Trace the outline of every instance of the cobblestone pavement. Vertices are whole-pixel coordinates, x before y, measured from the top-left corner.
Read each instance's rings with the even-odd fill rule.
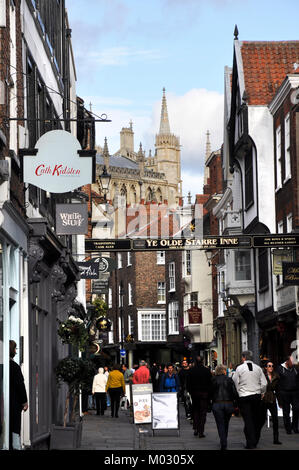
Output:
[[[219,450],[219,440],[213,413],[208,413],[205,429],[205,438],[200,439],[193,435],[192,423],[184,417],[184,408],[180,405],[180,430],[155,431],[154,436],[150,425],[134,425],[130,411],[119,411],[119,418],[111,418],[109,408],[104,416],[97,416],[93,410],[83,418],[83,430],[81,446],[79,450],[102,450],[106,451],[119,450],[150,451],[154,450],[161,451],[183,451],[191,450],[202,451],[207,450],[212,451]],[[260,450],[282,451],[287,450],[299,450],[299,434],[287,435],[283,427],[282,418],[280,418],[280,439],[282,445],[273,445],[273,430],[265,425],[262,431],[261,438],[257,449],[249,452],[256,452]],[[244,450],[245,440],[243,430],[243,418],[233,416],[230,421],[228,441],[228,450]]]

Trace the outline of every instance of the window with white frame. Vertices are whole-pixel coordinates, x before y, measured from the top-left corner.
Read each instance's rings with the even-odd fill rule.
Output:
[[[165,303],[166,301],[166,289],[165,282],[163,281],[157,283],[157,299],[158,303]]]
[[[134,320],[132,316],[133,315],[128,315],[128,334],[130,335],[134,335]]]
[[[132,305],[133,304],[132,291],[132,287],[131,283],[128,283],[128,305]]]
[[[166,312],[139,312],[139,319],[140,323],[139,328],[139,339],[142,341],[166,341]]]
[[[179,332],[179,305],[177,301],[174,301],[169,303],[168,319],[169,325],[169,334],[178,334]]]
[[[157,264],[160,265],[164,265],[165,263],[165,251],[157,251]]]
[[[285,118],[285,180],[291,178],[291,165],[290,144],[290,115],[288,112],[288,114]]]
[[[277,188],[281,187],[282,183],[282,177],[281,158],[281,126],[279,126],[276,130],[276,188]]]
[[[184,275],[187,276],[191,275],[191,250],[185,250],[184,253]]]
[[[109,344],[113,344],[114,342],[113,326],[113,321],[111,321],[111,325],[110,330],[108,333],[108,342]]]
[[[123,294],[121,285],[118,286],[119,302],[119,307],[123,307]]]
[[[278,229],[278,233],[283,233],[284,231],[284,227],[283,220],[282,220],[278,222],[278,227],[277,225]]]
[[[112,289],[113,288],[109,287],[108,294],[108,308],[112,308]]]
[[[117,267],[118,269],[122,268],[122,253],[117,253]]]
[[[197,307],[198,305],[198,292],[192,292],[190,295],[190,306],[193,307]]]
[[[291,233],[292,231],[292,213],[288,214],[286,219],[287,223],[287,233]]]
[[[235,280],[238,281],[247,281],[251,280],[251,259],[250,250],[236,250],[235,253]]]
[[[175,291],[175,262],[171,262],[169,265],[169,290],[171,291]]]
[[[132,264],[132,254],[129,250],[127,253],[127,266],[131,266]]]

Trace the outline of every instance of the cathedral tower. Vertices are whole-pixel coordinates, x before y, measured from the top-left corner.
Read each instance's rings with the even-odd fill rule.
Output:
[[[157,171],[164,173],[169,184],[169,202],[179,204],[182,193],[181,166],[180,143],[179,138],[170,132],[170,128],[168,114],[166,98],[165,92],[165,88],[163,88],[163,92],[161,114],[159,134],[156,135],[155,148],[155,152],[157,167]]]

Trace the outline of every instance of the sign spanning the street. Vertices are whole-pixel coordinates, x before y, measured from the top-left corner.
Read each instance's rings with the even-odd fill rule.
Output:
[[[252,236],[252,246],[256,248],[261,248],[266,247],[271,248],[271,247],[275,248],[282,247],[295,247],[299,246],[299,235],[293,234],[283,234],[279,235],[275,234],[268,234],[264,235],[260,235]]]
[[[88,229],[88,215],[87,204],[75,203],[77,204],[56,204],[56,233],[59,235],[83,235],[87,233]]]
[[[92,156],[81,157],[80,153],[82,150],[79,141],[69,132],[62,130],[55,130],[44,133],[37,143],[32,155],[25,154],[23,158],[23,172],[24,182],[32,184],[46,191],[54,193],[64,193],[92,183],[93,169],[94,160]]]
[[[264,248],[280,248],[285,247],[290,248],[295,247],[299,247],[299,235],[286,235],[269,234],[253,236],[248,235],[230,236],[210,236],[199,238],[179,238],[175,237],[161,238],[139,238],[101,239],[85,239],[85,251],[90,252],[131,251],[155,251],[182,250],[199,249],[203,250],[224,249],[237,249]]]

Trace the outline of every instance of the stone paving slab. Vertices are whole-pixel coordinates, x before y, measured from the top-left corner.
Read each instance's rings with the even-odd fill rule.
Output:
[[[155,431],[154,437],[152,432],[151,425],[134,425],[130,411],[119,411],[119,418],[111,418],[109,408],[104,416],[97,416],[93,410],[90,415],[83,416],[83,428],[82,443],[79,450],[103,450],[107,451],[118,450],[150,451],[154,450],[161,451],[173,450],[174,451],[195,450],[202,451],[207,450],[212,451],[219,450],[219,439],[213,414],[208,412],[205,433],[206,437],[201,439],[193,435],[192,423],[185,418],[182,405],[180,403],[180,432],[177,436],[177,431],[173,430],[165,431]],[[262,431],[261,438],[257,449],[250,452],[255,452],[259,450],[281,451],[286,450],[299,450],[299,434],[287,435],[283,427],[282,418],[280,418],[280,440],[284,444],[280,445],[273,445],[273,434],[272,427],[269,428],[265,425]],[[228,450],[244,450],[245,440],[243,430],[243,421],[241,417],[232,417],[230,423],[228,441]]]

